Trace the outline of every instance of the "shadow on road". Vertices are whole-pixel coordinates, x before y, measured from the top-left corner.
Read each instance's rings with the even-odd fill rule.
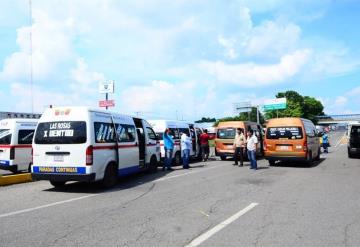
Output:
[[[307,164],[303,162],[294,162],[296,161],[286,162],[284,161],[278,162],[273,166],[270,167],[284,167],[301,168],[307,168],[309,169],[317,167],[319,165],[327,159],[321,157],[319,161],[314,161],[312,165],[310,166]]]
[[[43,190],[49,192],[56,192],[79,193],[87,193],[91,194],[96,193],[104,193],[118,191],[133,188],[137,186],[145,184],[150,183],[167,175],[175,171],[179,170],[183,170],[182,166],[175,166],[172,171],[166,171],[168,170],[162,171],[162,167],[158,167],[157,173],[149,173],[143,172],[127,176],[120,177],[118,182],[113,188],[107,189],[103,188],[100,182],[87,183],[83,182],[68,182],[65,186],[60,188],[55,188],[53,187]],[[189,170],[201,169],[206,167],[206,163],[202,162],[199,162],[190,164],[191,168]]]

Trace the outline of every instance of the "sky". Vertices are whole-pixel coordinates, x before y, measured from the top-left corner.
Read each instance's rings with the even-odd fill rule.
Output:
[[[253,105],[260,105],[281,91],[294,90],[303,95],[315,97],[323,103],[327,114],[360,113],[360,0],[207,0],[61,0],[32,0],[32,20],[29,11],[29,0],[0,0],[0,111],[41,112],[50,105],[59,106],[83,105],[98,108],[98,101],[106,97],[98,92],[99,81],[115,80],[115,93],[109,96],[116,104],[112,111],[133,115],[138,114],[147,118],[158,118],[196,120],[202,117],[214,117],[219,118],[234,115],[233,104],[250,100]],[[31,46],[32,50],[33,85],[31,90],[30,62]],[[30,30],[32,34],[32,47],[30,43]]]

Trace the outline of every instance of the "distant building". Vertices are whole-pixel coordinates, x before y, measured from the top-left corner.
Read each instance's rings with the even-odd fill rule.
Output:
[[[10,118],[28,118],[37,119],[41,117],[41,114],[33,113],[27,113],[11,112],[1,112],[0,110],[0,121],[1,119]]]

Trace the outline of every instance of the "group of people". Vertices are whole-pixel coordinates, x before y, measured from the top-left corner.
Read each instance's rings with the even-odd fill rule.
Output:
[[[174,146],[174,140],[170,132],[172,131],[168,128],[164,131],[163,140],[164,138],[165,159],[163,165],[163,172],[166,168],[168,170],[172,170],[171,165],[172,165],[172,161]],[[182,164],[184,169],[189,169],[190,151],[192,148],[193,143],[191,138],[188,133],[182,133],[180,141],[181,142],[182,158]],[[199,137],[202,155],[202,160],[207,161],[209,154],[209,140],[210,138],[206,129]]]
[[[250,169],[252,169],[257,170],[257,166],[256,153],[258,143],[258,139],[253,130],[251,129],[247,132],[247,136],[244,135],[244,133],[243,129],[239,128],[238,128],[236,132],[235,138],[234,140],[233,147],[235,151],[234,154],[234,158],[235,162],[233,165],[243,166],[243,164],[245,153],[245,147],[247,151],[247,156],[250,162]],[[239,162],[239,157],[240,159],[240,165]]]

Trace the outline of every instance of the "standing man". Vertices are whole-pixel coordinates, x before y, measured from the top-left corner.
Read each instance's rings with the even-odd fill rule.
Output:
[[[252,129],[250,129],[247,134],[248,135],[246,143],[247,143],[247,152],[251,167],[249,168],[252,169],[257,170],[256,152],[257,148],[258,140]]]
[[[328,153],[329,141],[329,139],[326,131],[325,131],[322,137],[322,143],[324,151],[324,153]]]
[[[189,164],[189,160],[190,152],[192,145],[192,141],[189,136],[185,133],[184,132],[181,136],[181,146],[183,158],[183,167],[184,169],[188,169],[190,168]]]
[[[240,155],[240,165],[238,166],[243,166],[243,157],[246,140],[246,139],[241,128],[238,128],[236,134],[233,145],[234,151],[234,157],[235,163],[232,165],[238,165],[238,158]]]
[[[163,136],[164,141],[165,157],[165,159],[162,170],[164,171],[166,167],[167,170],[172,170],[171,166],[172,164],[172,158],[174,146],[174,142],[173,138],[170,134],[170,130],[171,129],[167,128],[164,133],[164,138]]]
[[[209,141],[210,137],[209,137],[207,129],[206,129],[203,131],[205,132],[200,135],[200,143],[202,154],[202,160],[203,162],[207,161],[209,154]]]

